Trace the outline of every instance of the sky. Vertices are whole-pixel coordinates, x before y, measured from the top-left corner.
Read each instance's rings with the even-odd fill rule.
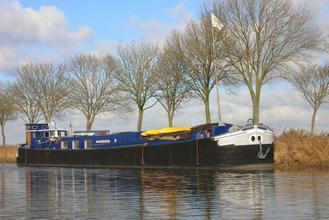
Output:
[[[15,82],[18,66],[25,63],[34,62],[60,62],[77,53],[83,52],[104,55],[108,53],[115,53],[115,49],[118,44],[143,39],[162,42],[173,28],[182,30],[191,19],[197,19],[203,4],[211,1],[189,0],[168,0],[164,1],[152,0],[120,0],[96,0],[92,1],[70,0],[57,1],[53,0],[29,0],[15,1],[0,0],[0,81]],[[301,96],[297,94],[289,84],[281,81],[274,81],[266,86],[261,97],[261,121],[267,124],[279,132],[287,128],[310,128],[311,109]],[[251,100],[247,90],[242,85],[233,96],[221,88],[221,108],[223,120],[227,122],[242,124],[252,116]],[[290,0],[296,5],[302,5],[310,10],[313,20],[325,33],[329,35],[329,0]],[[137,112],[124,119],[110,113],[100,115],[95,122],[93,129],[107,129],[111,131],[136,130]],[[203,104],[198,100],[189,100],[177,114],[174,124],[180,126],[191,126],[205,122]],[[167,117],[165,112],[159,104],[145,112],[144,118],[143,129],[149,129],[167,126]],[[21,119],[8,123],[6,127],[7,141],[12,144],[24,141],[24,123]],[[74,129],[80,130],[85,127],[84,118],[76,112],[67,111],[66,121],[63,116],[58,118],[58,124],[64,127],[71,122]],[[329,131],[329,106],[323,106],[320,110],[317,117],[317,131]],[[212,120],[217,122],[216,115],[217,109],[215,91],[211,95],[211,106]],[[328,57],[320,57],[321,60],[328,60]]]

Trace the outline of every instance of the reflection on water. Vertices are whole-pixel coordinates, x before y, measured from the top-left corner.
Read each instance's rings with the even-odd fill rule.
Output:
[[[229,219],[233,218],[250,219],[297,219],[324,218],[329,217],[328,207],[329,203],[329,171],[289,172],[224,172],[212,170],[203,170],[126,169],[93,169],[71,168],[48,168],[20,167],[4,165],[0,168],[0,219],[82,219],[192,219]]]

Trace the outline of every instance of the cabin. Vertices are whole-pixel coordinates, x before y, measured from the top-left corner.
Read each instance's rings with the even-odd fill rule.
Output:
[[[31,147],[32,149],[36,146],[41,147],[48,147],[51,142],[56,143],[57,140],[60,140],[61,137],[66,137],[67,135],[67,130],[65,129],[50,129],[48,124],[44,123],[40,123],[42,124],[27,124],[25,125],[26,131],[26,145]]]
[[[72,135],[68,136],[68,133],[66,129],[54,129],[49,127],[48,124],[42,123],[38,124],[26,124],[26,145],[28,148],[35,149],[74,150],[112,148],[121,147],[147,145],[158,145],[175,143],[207,138],[209,138],[222,133],[226,133],[231,126],[229,123],[222,126],[211,125],[203,125],[190,128],[181,128],[177,127],[171,128],[166,128],[155,130],[151,130],[143,132],[126,132],[112,133],[108,130],[75,131]]]
[[[49,128],[48,124],[43,123],[41,124],[26,124],[26,147],[33,149],[89,149],[100,148],[117,147],[125,145],[141,144],[145,144],[145,139],[140,137],[140,132],[125,132],[110,134],[110,131],[106,130],[81,131],[77,131],[72,134],[72,136],[68,136],[68,133],[66,129],[53,129]]]

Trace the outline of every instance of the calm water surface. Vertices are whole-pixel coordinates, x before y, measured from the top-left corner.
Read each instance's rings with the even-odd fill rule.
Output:
[[[329,218],[329,171],[280,172],[276,171],[259,171],[227,172],[212,170],[205,170],[126,169],[94,169],[72,168],[45,168],[17,167],[13,165],[0,165],[0,219],[324,219]]]

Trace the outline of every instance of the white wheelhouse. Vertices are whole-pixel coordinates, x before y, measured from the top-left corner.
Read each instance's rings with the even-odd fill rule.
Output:
[[[259,124],[255,124],[257,125],[249,125],[242,127],[237,130],[226,133],[222,135],[219,135],[213,138],[217,143],[218,146],[232,146],[230,145],[239,146],[243,146],[258,145],[263,144],[261,145],[273,144],[274,140],[274,135],[272,130],[266,126]]]

